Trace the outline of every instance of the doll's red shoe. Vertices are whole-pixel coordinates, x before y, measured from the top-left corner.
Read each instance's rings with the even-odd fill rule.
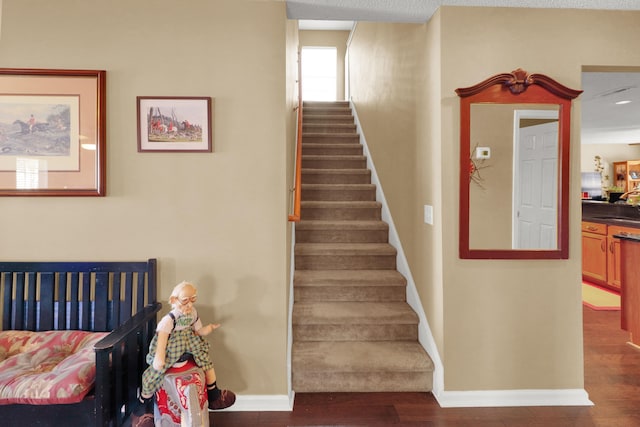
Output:
[[[227,408],[231,406],[235,403],[236,397],[235,393],[229,390],[223,389],[225,390],[220,390],[220,394],[218,398],[214,400],[209,399],[209,410],[218,410]]]

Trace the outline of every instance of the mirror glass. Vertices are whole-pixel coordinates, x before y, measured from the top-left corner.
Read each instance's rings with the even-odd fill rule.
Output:
[[[582,92],[567,88],[546,76],[539,74],[529,74],[519,69],[512,72],[496,75],[474,86],[455,90],[461,98],[460,159],[460,257],[484,259],[568,259],[568,215],[570,120],[571,100]]]
[[[473,103],[471,107],[470,129],[469,226],[469,248],[477,249],[557,249],[557,199],[558,179],[557,168],[559,155],[558,132],[559,105],[538,104],[489,104]]]

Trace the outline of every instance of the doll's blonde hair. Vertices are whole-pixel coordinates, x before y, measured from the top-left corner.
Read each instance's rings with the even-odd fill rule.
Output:
[[[197,291],[197,287],[192,283],[187,281],[182,281],[174,287],[170,296],[169,300],[169,304],[175,309],[178,303],[178,298],[181,291],[188,286],[193,288],[193,289]]]

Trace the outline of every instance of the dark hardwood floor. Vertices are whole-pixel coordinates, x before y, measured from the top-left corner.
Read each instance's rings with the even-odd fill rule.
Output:
[[[575,426],[630,427],[640,426],[640,351],[627,345],[628,334],[619,328],[620,311],[596,311],[584,307],[585,387],[591,400],[596,405],[592,407],[524,407],[502,408],[440,408],[431,394],[419,393],[337,393],[297,394],[293,412],[220,412],[211,414],[211,426],[220,427],[353,426],[468,426],[479,427],[534,426],[557,427]]]

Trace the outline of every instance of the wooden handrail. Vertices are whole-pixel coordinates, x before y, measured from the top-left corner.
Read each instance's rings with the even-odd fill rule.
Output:
[[[298,50],[298,95],[297,118],[297,132],[296,143],[295,166],[295,177],[293,203],[294,201],[293,214],[288,215],[288,220],[291,222],[300,222],[301,198],[301,175],[302,153],[302,128],[303,112],[302,89],[301,62],[301,52]]]

